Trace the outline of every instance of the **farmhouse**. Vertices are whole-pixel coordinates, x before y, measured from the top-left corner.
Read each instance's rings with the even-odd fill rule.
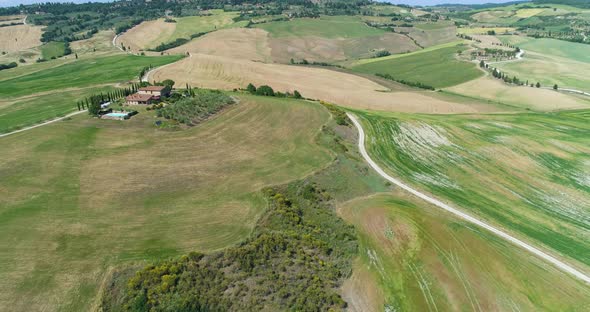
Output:
[[[143,87],[138,89],[138,94],[148,94],[158,98],[161,96],[165,96],[169,95],[169,88],[165,86],[146,86],[148,87]]]
[[[126,97],[126,104],[132,105],[145,104],[151,104],[151,103],[154,98],[154,96],[150,94],[140,93],[136,93]]]

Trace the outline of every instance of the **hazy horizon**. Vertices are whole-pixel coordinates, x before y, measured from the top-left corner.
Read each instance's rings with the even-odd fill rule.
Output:
[[[501,3],[515,1],[513,0],[390,0],[377,0],[383,2],[388,2],[396,4],[418,5],[423,6],[443,4],[474,4],[497,3]],[[47,0],[0,0],[0,7],[4,7],[17,6],[21,4],[26,4],[41,3],[48,2]],[[91,1],[85,0],[51,0],[50,2],[72,2],[76,3],[99,2],[111,2],[115,0],[95,0]]]

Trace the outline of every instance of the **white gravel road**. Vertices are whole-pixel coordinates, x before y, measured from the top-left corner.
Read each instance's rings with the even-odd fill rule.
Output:
[[[347,113],[348,116],[352,121],[358,130],[359,136],[358,149],[367,162],[377,173],[390,182],[397,186],[427,202],[445,210],[465,220],[489,231],[521,248],[530,252],[540,258],[550,263],[561,270],[570,274],[590,285],[590,276],[563,262],[533,246],[517,238],[470,215],[446,204],[436,199],[418,191],[404,183],[392,177],[382,170],[369,156],[365,148],[365,134],[361,125],[354,115]]]

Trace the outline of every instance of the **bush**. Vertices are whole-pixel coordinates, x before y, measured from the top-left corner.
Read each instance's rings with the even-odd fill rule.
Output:
[[[258,87],[256,90],[256,95],[269,96],[273,96],[275,95],[274,91],[270,86],[265,85]]]
[[[429,90],[435,90],[435,88],[429,85],[424,84],[420,82],[412,82],[395,78],[388,74],[385,74],[377,73],[376,76],[380,77],[410,86]]]
[[[18,66],[16,62],[10,62],[12,63],[4,64],[0,64],[0,70],[3,70],[17,67]]]

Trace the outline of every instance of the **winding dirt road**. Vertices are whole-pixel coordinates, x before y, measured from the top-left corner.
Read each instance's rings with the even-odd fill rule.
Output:
[[[485,229],[529,252],[550,263],[561,270],[570,274],[590,285],[590,276],[563,262],[527,243],[470,215],[448,205],[436,199],[418,191],[389,175],[378,166],[369,156],[365,148],[365,134],[361,125],[354,115],[347,113],[348,116],[352,121],[358,130],[359,136],[358,149],[367,162],[377,173],[390,182],[425,201],[449,212],[467,221]]]

